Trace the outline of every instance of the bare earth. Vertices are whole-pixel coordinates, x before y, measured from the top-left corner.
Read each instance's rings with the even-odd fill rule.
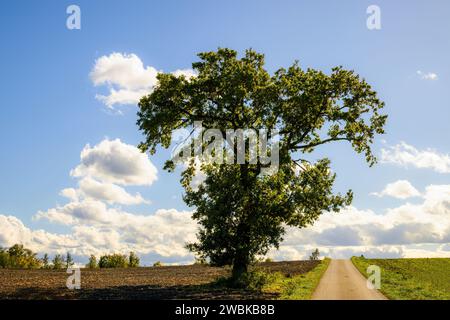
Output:
[[[81,269],[81,290],[70,290],[65,286],[68,275],[65,270],[34,270],[0,269],[0,299],[104,299],[108,300],[127,299],[145,300],[150,299],[272,299],[277,298],[277,294],[265,293],[260,293],[243,290],[211,286],[211,283],[221,277],[227,276],[230,272],[229,268],[218,268],[199,265],[147,267],[120,269]],[[305,273],[317,266],[317,261],[289,261],[287,262],[278,262],[262,263],[257,266],[269,272],[280,272],[288,276],[292,276]]]
[[[367,288],[366,280],[356,268],[350,260],[331,260],[330,264],[322,278],[312,297],[313,300],[387,300],[379,291],[374,289],[372,290]]]

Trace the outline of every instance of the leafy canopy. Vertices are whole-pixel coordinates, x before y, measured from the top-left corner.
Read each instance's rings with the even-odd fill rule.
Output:
[[[192,129],[194,121],[201,121],[204,129],[219,129],[224,138],[227,129],[266,129],[271,136],[277,129],[279,133],[279,170],[269,175],[261,175],[264,164],[219,164],[203,162],[201,168],[207,179],[196,188],[192,187],[191,182],[197,172],[194,158],[184,165],[181,181],[186,191],[184,199],[188,205],[195,207],[194,217],[201,225],[197,242],[188,247],[217,265],[233,264],[236,274],[241,274],[256,255],[264,254],[273,246],[277,247],[282,239],[286,225],[302,228],[312,224],[324,211],[336,211],[352,202],[352,191],[344,195],[332,193],[335,176],[331,171],[329,159],[325,158],[313,162],[308,160],[308,155],[320,146],[339,141],[347,141],[357,153],[363,153],[369,165],[373,165],[376,160],[371,150],[371,145],[376,134],[382,134],[387,116],[380,113],[384,105],[370,85],[356,74],[341,67],[333,68],[329,75],[314,69],[303,70],[296,61],[289,69],[281,68],[271,75],[264,68],[264,56],[252,50],[247,50],[242,58],[238,58],[236,50],[220,49],[214,52],[199,53],[200,60],[192,65],[197,74],[194,78],[162,73],[158,75],[158,83],[153,92],[140,100],[137,124],[146,137],[139,148],[155,153],[158,146],[169,148],[172,143],[172,131],[182,128]],[[166,163],[165,169],[173,170],[177,164],[169,159]]]

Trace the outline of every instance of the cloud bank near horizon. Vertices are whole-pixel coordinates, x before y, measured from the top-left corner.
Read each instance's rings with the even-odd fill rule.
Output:
[[[62,189],[61,194],[69,201],[63,205],[37,212],[33,218],[68,227],[70,232],[62,234],[30,229],[16,216],[0,214],[0,246],[7,247],[19,242],[39,253],[63,253],[67,251],[80,258],[112,252],[134,252],[149,259],[156,257],[160,260],[175,263],[192,263],[195,257],[185,249],[185,243],[195,241],[198,225],[191,217],[192,211],[180,211],[170,208],[156,210],[152,215],[134,214],[117,205],[128,206],[150,202],[139,194],[131,194],[124,188],[136,185],[150,186],[156,183],[158,172],[148,156],[140,152],[135,146],[127,144],[118,139],[112,140],[106,139],[94,146],[86,145],[80,153],[80,164],[70,171],[71,176],[78,179],[78,187]],[[359,209],[353,206],[347,207],[339,213],[324,213],[314,225],[305,229],[288,228],[279,249],[270,251],[269,256],[278,260],[288,260],[305,259],[314,248],[319,248],[323,255],[340,258],[363,254],[370,257],[430,257],[439,256],[450,257],[450,185],[429,185],[420,193],[407,179],[388,184],[378,195],[395,197],[404,202],[399,205],[380,212]],[[411,203],[406,200],[415,196],[420,202]]]

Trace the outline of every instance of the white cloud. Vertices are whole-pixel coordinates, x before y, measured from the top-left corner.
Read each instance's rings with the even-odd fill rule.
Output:
[[[363,254],[370,257],[389,257],[450,256],[450,251],[446,249],[450,241],[450,185],[430,185],[425,190],[422,203],[418,204],[407,203],[387,210],[382,213],[349,207],[338,213],[324,213],[313,226],[305,229],[288,228],[279,250],[272,250],[270,256],[276,259],[304,259],[316,246],[323,254],[336,258],[347,258],[353,255]],[[100,201],[85,200],[78,202],[73,202],[37,214],[36,218],[64,224],[72,228],[73,233],[62,239],[74,245],[80,237],[85,244],[83,250],[95,248],[126,251],[134,250],[142,254],[153,252],[165,257],[182,257],[183,262],[190,255],[184,248],[185,242],[194,241],[197,225],[190,217],[192,212],[180,212],[176,210],[159,210],[153,215],[137,215],[115,208],[110,208]],[[20,232],[15,232],[11,237],[17,240],[24,235]]]
[[[91,253],[96,255],[113,252],[119,252],[126,253],[134,251],[141,255],[152,254],[164,257],[176,257],[182,260],[193,260],[192,256],[184,247],[186,243],[195,240],[196,225],[191,218],[191,212],[172,209],[166,210],[159,210],[152,215],[145,216],[132,214],[116,210],[109,209],[99,203],[89,201],[85,203],[72,203],[61,208],[51,209],[44,213],[38,213],[39,218],[47,218],[54,222],[70,223],[72,233],[66,234],[55,234],[40,230],[32,230],[26,227],[17,217],[0,215],[0,246],[8,247],[16,243],[21,243],[35,251],[42,253],[46,252],[51,254],[69,251],[76,255],[88,257]],[[75,215],[68,219],[71,214]]]
[[[347,258],[353,255],[363,254],[370,257],[450,257],[450,251],[446,250],[450,242],[450,185],[430,185],[425,190],[422,204],[412,204],[408,203],[389,209],[382,213],[376,213],[371,210],[361,210],[354,207],[348,207],[337,214],[333,213],[324,213],[313,226],[305,229],[288,228],[282,244],[279,250],[272,250],[270,256],[279,260],[284,258],[295,259],[302,259],[307,258],[311,251],[317,247],[323,254],[336,258]]]
[[[421,79],[426,80],[438,80],[438,75],[436,73],[430,72],[423,72],[419,70],[416,72],[420,77]]]
[[[311,244],[312,240],[317,244],[328,245],[333,244],[338,245],[390,245],[395,244],[400,245],[427,242],[428,243],[442,243],[447,242],[450,230],[450,185],[432,185],[427,187],[423,196],[424,200],[421,204],[411,204],[407,203],[394,208],[387,209],[383,214],[378,214],[370,210],[359,210],[353,207],[349,207],[338,214],[326,213],[309,229],[297,230],[290,234],[295,239],[286,238],[286,240],[298,244]],[[352,233],[351,237],[348,233]]]
[[[109,95],[96,94],[96,98],[102,102],[108,107],[113,109],[115,105],[136,105],[143,96],[150,94],[157,82],[157,75],[160,71],[151,66],[145,66],[141,59],[135,54],[124,54],[115,52],[107,56],[103,56],[96,60],[95,64],[90,74],[90,78],[95,86],[99,86],[104,85],[108,87]],[[191,69],[180,69],[171,73],[177,76],[183,75],[189,79],[196,76],[196,72]]]
[[[59,194],[69,199],[68,203],[35,213],[33,220],[44,220],[66,226],[71,230],[68,234],[53,234],[40,230],[34,231],[24,226],[20,220],[11,216],[0,215],[0,245],[9,246],[15,243],[21,243],[36,251],[52,253],[69,251],[78,256],[87,256],[91,254],[103,254],[109,252],[126,252],[133,251],[139,254],[176,259],[183,262],[192,261],[193,257],[185,248],[186,242],[194,241],[197,225],[191,218],[192,212],[172,209],[161,209],[150,215],[133,214],[120,208],[110,206],[114,204],[130,205],[142,203],[148,203],[139,193],[132,195],[119,185],[151,185],[156,178],[156,169],[145,154],[141,153],[135,146],[125,144],[118,140],[104,140],[94,147],[86,146],[81,153],[81,164],[70,173],[75,177],[79,177],[78,188],[65,188]]]
[[[113,88],[110,89],[110,94],[107,96],[97,94],[95,98],[103,102],[107,106],[111,108],[115,105],[134,105],[138,103],[143,96],[150,93],[150,91],[146,89],[134,90],[130,90],[124,89],[116,90]]]
[[[17,218],[13,216],[0,215],[0,247],[8,247],[18,243],[22,243],[27,247],[35,251],[42,252],[46,250],[54,252],[64,252],[65,248],[72,248],[76,246],[76,243],[71,235],[61,235],[49,233],[43,230],[32,230],[28,228]]]
[[[450,241],[450,185],[431,185],[426,188],[423,197],[423,202],[419,204],[405,204],[389,209],[382,213],[376,213],[371,210],[361,210],[354,207],[348,207],[340,213],[324,213],[312,227],[304,229],[288,228],[279,250],[272,250],[270,256],[276,259],[305,259],[316,246],[325,255],[337,258],[347,258],[353,255],[363,254],[369,257],[389,257],[450,256],[448,248]],[[41,230],[33,231],[25,227],[19,219],[0,215],[0,245],[9,245],[19,242],[29,245],[40,252],[51,252],[69,250],[81,255],[96,254],[108,252],[126,252],[132,250],[142,254],[156,254],[173,262],[181,261],[189,262],[192,257],[184,247],[185,243],[194,241],[198,225],[191,218],[191,212],[172,209],[156,211],[153,215],[137,215],[115,208],[111,208],[101,201],[87,199],[80,201],[73,201],[65,205],[39,212],[35,218],[63,224],[71,228],[72,232],[66,235],[51,234]]]
[[[381,151],[381,163],[391,163],[406,167],[411,166],[418,168],[425,168],[432,169],[440,173],[450,173],[450,156],[447,154],[441,154],[431,149],[423,150],[419,150],[414,147],[403,142],[386,149],[384,147]]]
[[[134,195],[129,194],[125,189],[117,185],[98,181],[89,177],[79,180],[79,189],[71,188],[63,189],[60,193],[60,195],[73,201],[77,202],[83,199],[88,199],[104,201],[110,204],[137,205],[138,204],[150,204],[151,202],[145,199],[138,192]]]
[[[97,180],[101,182],[112,183],[122,185],[151,185],[157,178],[157,169],[151,162],[147,155],[134,146],[123,143],[120,139],[110,140],[106,139],[92,148],[88,143],[81,153],[81,164],[71,171],[71,175],[75,177],[89,177]]]
[[[129,194],[126,190],[121,187],[114,184],[109,183],[99,182],[94,179],[88,177],[82,179],[79,183],[80,190],[86,198],[90,198],[105,201],[111,204],[115,203],[127,205],[134,205],[144,203],[149,204],[150,202],[146,200],[138,193],[134,195]]]
[[[137,104],[140,98],[146,94],[150,93],[151,89],[156,85],[157,81],[156,77],[158,72],[154,67],[150,66],[144,67],[143,63],[137,55],[133,54],[112,53],[108,56],[103,56],[96,60],[95,64],[90,74],[91,79],[95,86],[104,85],[108,85],[110,93],[106,96],[97,94],[97,98],[110,107],[116,104]]]
[[[188,79],[190,79],[197,76],[197,74],[194,70],[190,69],[179,69],[171,73],[177,77],[181,76],[185,76]]]
[[[161,209],[150,215],[136,215],[114,208],[108,208],[103,202],[92,200],[85,200],[81,202],[72,202],[60,207],[53,208],[43,212],[38,212],[36,219],[44,219],[72,227],[75,235],[84,239],[88,236],[89,243],[94,246],[104,246],[103,250],[114,251],[134,251],[144,254],[151,252],[164,256],[188,256],[188,252],[184,247],[187,242],[195,240],[196,224],[191,218],[191,211],[178,211],[174,209]],[[115,241],[111,241],[110,237],[114,237]],[[106,236],[109,240],[105,241]]]
[[[379,197],[388,196],[394,197],[400,199],[407,199],[407,198],[420,196],[420,192],[407,180],[399,180],[392,183],[387,184],[385,188],[380,192],[375,192],[371,194]]]

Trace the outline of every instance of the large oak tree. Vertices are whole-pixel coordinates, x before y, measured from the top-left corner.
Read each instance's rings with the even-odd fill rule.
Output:
[[[143,151],[156,152],[158,145],[167,148],[172,144],[172,131],[181,128],[192,128],[194,121],[201,121],[204,128],[219,129],[225,138],[226,129],[266,129],[270,135],[276,129],[279,133],[279,170],[270,174],[260,174],[266,165],[259,163],[232,164],[204,162],[201,167],[206,178],[198,188],[193,188],[191,182],[196,172],[196,163],[193,159],[183,166],[182,183],[186,192],[184,199],[187,204],[195,208],[193,218],[199,222],[198,242],[189,244],[189,248],[215,265],[233,265],[233,279],[238,280],[258,255],[264,255],[272,247],[278,247],[283,238],[286,226],[303,228],[313,224],[323,212],[332,211],[337,212],[352,201],[352,191],[342,194],[333,192],[335,176],[330,169],[330,162],[328,158],[312,161],[311,151],[331,143],[348,142],[357,153],[363,153],[369,165],[374,164],[376,160],[370,148],[375,135],[384,133],[383,129],[387,116],[380,113],[384,105],[370,85],[356,74],[341,67],[333,68],[329,75],[314,69],[303,70],[297,62],[287,69],[281,68],[272,75],[264,69],[264,56],[252,50],[247,50],[242,58],[238,58],[236,50],[220,49],[214,52],[199,53],[200,60],[192,65],[198,76],[191,78],[165,73],[158,74],[158,84],[152,93],[142,98],[139,104],[138,126],[145,135],[145,140],[140,146]],[[166,168],[171,171],[177,164],[169,159],[166,163]]]

